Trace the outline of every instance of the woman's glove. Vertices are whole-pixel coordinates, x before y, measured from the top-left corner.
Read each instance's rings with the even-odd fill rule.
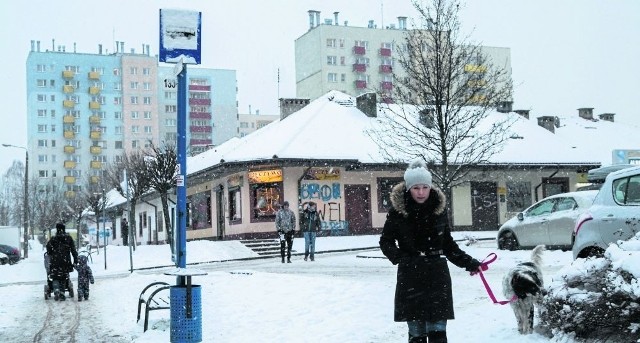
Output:
[[[480,261],[473,259],[471,263],[467,266],[466,271],[470,272],[470,275],[474,275],[481,271],[485,271],[488,270],[488,264],[482,263]]]

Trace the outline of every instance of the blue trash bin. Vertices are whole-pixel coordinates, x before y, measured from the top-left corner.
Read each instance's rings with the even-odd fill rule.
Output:
[[[170,314],[171,318],[170,329],[170,342],[175,343],[202,342],[201,289],[200,285],[190,285],[190,291],[191,303],[189,307],[187,296],[188,290],[187,285],[177,285],[170,288]]]

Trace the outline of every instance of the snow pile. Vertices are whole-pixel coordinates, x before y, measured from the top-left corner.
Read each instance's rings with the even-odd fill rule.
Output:
[[[550,335],[556,336],[561,332],[580,338],[598,339],[630,342],[640,340],[640,306],[637,301],[640,296],[640,232],[628,241],[620,241],[616,244],[612,244],[601,258],[578,259],[558,272],[548,288],[549,292],[540,308],[541,327]]]

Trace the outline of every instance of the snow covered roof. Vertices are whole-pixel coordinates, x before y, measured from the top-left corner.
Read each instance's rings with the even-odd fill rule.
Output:
[[[277,120],[245,137],[232,139],[212,149],[187,159],[187,173],[192,174],[214,166],[222,162],[236,162],[270,160],[276,157],[280,159],[318,159],[357,160],[362,163],[386,163],[376,144],[365,130],[372,128],[374,119],[366,115],[352,104],[357,103],[353,97],[337,91],[331,91],[283,119]],[[561,119],[561,126],[553,133],[538,125],[536,118],[528,119],[514,112],[500,113],[496,111],[490,114],[488,121],[507,116],[516,122],[512,127],[513,135],[502,151],[491,158],[491,163],[502,164],[611,164],[611,149],[623,148],[621,143],[623,137],[626,148],[640,148],[640,135],[629,137],[619,135],[626,129],[620,124],[602,121],[587,121],[579,117],[574,121]],[[600,138],[585,134],[597,131]],[[384,114],[379,105],[378,116]],[[597,130],[585,127],[597,126]]]

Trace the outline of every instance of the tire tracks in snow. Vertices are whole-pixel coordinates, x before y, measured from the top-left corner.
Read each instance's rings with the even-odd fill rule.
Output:
[[[46,300],[47,306],[47,313],[41,329],[37,332],[33,338],[33,343],[46,343],[50,342],[71,343],[76,343],[76,332],[80,324],[80,313],[79,304],[70,297],[63,301],[56,301],[52,299]]]

